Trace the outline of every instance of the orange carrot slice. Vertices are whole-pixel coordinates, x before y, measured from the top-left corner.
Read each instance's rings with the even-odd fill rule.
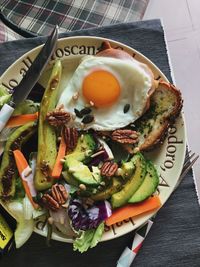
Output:
[[[161,204],[159,196],[153,196],[142,202],[135,204],[129,204],[123,207],[119,208],[115,210],[114,211],[111,216],[107,218],[105,222],[107,226],[109,226],[121,221],[122,221],[131,217],[139,215],[149,211],[151,211],[160,207],[161,207]]]
[[[17,168],[19,173],[22,180],[23,185],[26,193],[30,201],[35,209],[39,208],[38,204],[33,201],[33,196],[36,196],[36,192],[33,183],[33,176],[30,168],[24,156],[20,150],[14,150],[13,152]]]
[[[66,153],[66,147],[67,149],[65,139],[63,133],[61,139],[58,152],[56,160],[52,173],[52,177],[58,179],[60,176],[62,171],[63,165],[61,162],[61,159],[63,159]]]
[[[10,128],[20,126],[32,121],[34,121],[38,119],[38,112],[35,113],[31,114],[30,114],[19,115],[13,116],[10,118],[6,125],[6,127]]]

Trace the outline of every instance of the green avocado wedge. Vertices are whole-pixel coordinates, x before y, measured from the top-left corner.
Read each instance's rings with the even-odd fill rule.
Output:
[[[137,203],[142,201],[146,199],[152,195],[156,190],[157,187],[159,183],[159,177],[156,169],[151,161],[147,161],[147,172],[143,182],[141,185],[138,189],[128,201],[128,203]]]
[[[119,178],[113,177],[110,185],[103,190],[98,192],[97,193],[90,196],[90,198],[96,201],[104,200],[108,199],[115,193],[121,190],[122,184],[122,183]]]
[[[132,195],[135,193],[142,183],[145,177],[146,173],[146,162],[142,154],[141,153],[137,153],[132,157],[131,161],[134,165],[135,166],[135,170],[133,174],[127,181],[123,186],[122,189],[118,192],[112,195],[111,199],[111,203],[113,208],[117,208],[122,206],[126,204]]]
[[[84,134],[83,133],[81,137],[79,137],[77,145],[73,152],[67,155],[66,155],[65,159],[63,175],[64,179],[70,184],[77,186],[80,184],[84,184],[90,186],[98,186],[102,179],[101,178],[100,171],[97,167],[93,166],[91,171],[89,168],[85,163],[90,157],[94,152],[96,148],[96,143],[92,135],[87,133],[88,134]]]
[[[90,185],[93,186],[98,185],[101,181],[100,170],[96,167],[93,166],[91,171],[88,166],[83,163],[84,159],[85,160],[88,155],[87,151],[85,152],[75,152],[70,154],[66,156],[64,167],[68,172],[78,183],[82,183],[86,185]]]

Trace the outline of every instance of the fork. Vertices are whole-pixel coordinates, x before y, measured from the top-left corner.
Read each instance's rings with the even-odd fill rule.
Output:
[[[152,226],[157,213],[156,214],[135,231],[131,248],[127,246],[124,250],[119,259],[116,267],[130,267],[134,259],[138,253],[144,241]],[[192,167],[199,157],[199,155],[195,155],[195,153],[191,153],[191,149],[186,156],[185,159],[181,174],[175,187],[174,190],[175,191],[183,179]]]

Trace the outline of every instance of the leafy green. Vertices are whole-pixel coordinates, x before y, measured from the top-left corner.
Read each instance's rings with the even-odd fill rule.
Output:
[[[24,216],[23,203],[17,200],[13,201],[12,201],[7,204],[7,207],[12,216],[16,219],[17,223],[17,227],[14,234],[15,238],[16,249],[17,248],[19,248],[28,240],[32,233],[34,229],[34,221],[33,219],[27,220],[25,220]]]
[[[38,103],[33,102],[32,100],[27,99],[25,100],[18,105],[15,109],[13,113],[13,115],[19,115],[28,114],[32,114],[36,112],[38,112],[39,108],[39,107]]]
[[[15,188],[16,188],[14,199],[23,199],[25,197],[25,193],[23,185],[20,177],[18,177],[15,182]]]
[[[84,231],[80,230],[79,233],[79,237],[76,238],[73,244],[73,248],[75,252],[77,250],[82,253],[86,251],[90,248],[94,248],[101,239],[104,231],[104,222],[102,222],[96,229],[92,229]]]
[[[11,94],[8,93],[6,89],[6,88],[1,85],[0,88],[0,109],[5,103],[9,102],[10,98],[11,98]]]

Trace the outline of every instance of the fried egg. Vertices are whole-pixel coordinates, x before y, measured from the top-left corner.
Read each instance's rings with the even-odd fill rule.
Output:
[[[66,111],[70,112],[73,115],[75,115],[75,109],[79,111],[88,106],[91,105],[91,113],[94,117],[94,120],[84,125],[84,129],[107,130],[113,130],[124,127],[138,119],[143,114],[149,96],[148,92],[152,86],[152,77],[143,64],[135,60],[124,60],[116,58],[88,56],[85,56],[75,71],[67,86],[63,91],[58,102],[58,106],[63,105]],[[71,121],[71,126],[75,127],[79,129],[83,129],[83,118],[72,116],[76,118]],[[125,105],[130,107],[125,113],[124,109]]]

